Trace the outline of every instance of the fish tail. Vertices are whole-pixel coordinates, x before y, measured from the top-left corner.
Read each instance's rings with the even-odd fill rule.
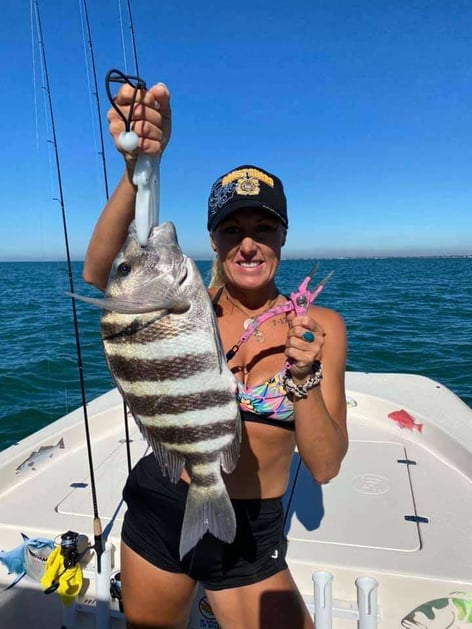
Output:
[[[224,542],[230,543],[234,540],[236,532],[236,519],[231,501],[224,485],[215,489],[215,494],[210,498],[195,483],[191,483],[189,487],[186,504],[180,540],[180,555],[181,559],[194,547],[207,531]]]
[[[415,422],[414,427],[419,433],[422,433],[423,425],[424,424],[416,424]]]

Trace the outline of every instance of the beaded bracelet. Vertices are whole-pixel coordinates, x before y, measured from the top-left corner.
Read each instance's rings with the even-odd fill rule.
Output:
[[[303,384],[296,384],[293,379],[289,368],[287,368],[283,377],[283,383],[286,393],[292,395],[296,399],[306,398],[308,391],[319,385],[322,379],[322,365],[319,361],[315,361],[312,366],[313,373],[309,377]]]

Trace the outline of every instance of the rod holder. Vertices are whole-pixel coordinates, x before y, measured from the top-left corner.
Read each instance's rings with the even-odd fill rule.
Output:
[[[68,606],[62,605],[62,629],[72,629],[76,626],[77,620],[77,609],[76,600]]]
[[[359,614],[358,629],[377,629],[378,623],[377,591],[378,583],[374,578],[367,576],[357,577],[355,581],[357,592],[357,598]]]
[[[110,575],[112,571],[112,545],[108,540],[105,544],[104,552],[101,556],[101,570],[99,574],[98,569],[98,561],[96,567],[96,629],[109,629],[111,623],[110,604]]]
[[[315,625],[317,629],[332,629],[332,584],[333,576],[331,573],[324,571],[317,571],[313,573],[312,577],[314,584],[315,620]]]

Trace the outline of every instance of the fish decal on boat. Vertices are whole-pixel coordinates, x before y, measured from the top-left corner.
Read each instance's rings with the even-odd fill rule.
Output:
[[[55,545],[52,540],[44,538],[30,538],[22,533],[23,541],[20,545],[10,551],[0,551],[0,561],[7,569],[9,574],[16,574],[17,578],[3,591],[10,589],[15,585],[26,575],[39,582],[44,572],[47,560]]]
[[[415,430],[422,434],[423,424],[417,423],[414,417],[405,410],[401,408],[401,410],[394,411],[388,414],[388,418],[392,420],[402,429],[406,429],[411,431]]]
[[[235,516],[220,469],[229,474],[238,461],[241,433],[239,410],[236,398],[236,380],[227,366],[211,301],[195,263],[181,252],[173,223],[167,222],[152,228],[146,248],[139,245],[133,224],[126,242],[114,260],[103,299],[74,296],[105,309],[101,319],[102,337],[106,359],[112,376],[145,438],[151,446],[163,472],[174,483],[178,481],[185,466],[191,479],[186,504],[180,543],[180,556],[186,555],[207,531],[224,542],[232,542],[236,532]]]
[[[53,445],[45,446],[41,446],[38,450],[31,453],[26,460],[21,463],[16,469],[16,473],[22,472],[27,469],[32,469],[36,471],[38,465],[50,458],[52,458],[57,451],[65,447],[63,438],[61,438],[57,444]]]
[[[459,592],[455,592],[446,597],[426,602],[416,608],[401,621],[401,626],[406,629],[470,629],[472,626],[472,594]]]

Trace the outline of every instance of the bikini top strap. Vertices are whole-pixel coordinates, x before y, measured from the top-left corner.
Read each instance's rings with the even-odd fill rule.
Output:
[[[214,308],[217,305],[220,299],[224,289],[224,286],[221,286],[215,294],[211,301]]]

